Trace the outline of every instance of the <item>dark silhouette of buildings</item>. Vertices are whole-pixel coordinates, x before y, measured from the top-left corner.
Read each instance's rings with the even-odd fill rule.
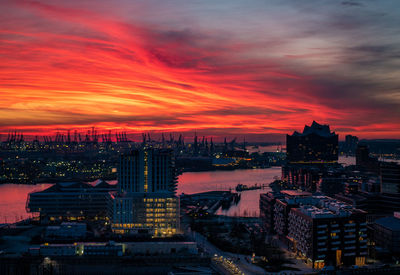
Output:
[[[313,121],[312,125],[304,127],[303,133],[294,132],[292,135],[287,135],[287,154],[287,164],[282,167],[282,179],[286,180],[290,186],[294,186],[306,191],[313,192],[317,192],[317,185],[323,175],[322,171],[326,171],[327,166],[338,165],[338,135],[330,131],[329,125],[321,125],[314,121]]]
[[[337,163],[338,159],[338,135],[330,131],[329,125],[321,125],[314,121],[313,121],[312,125],[304,127],[303,133],[299,133],[295,131],[292,135],[287,135],[287,140],[286,144],[287,148],[287,163]]]
[[[84,220],[93,218],[100,219],[104,219],[107,217],[108,201],[109,192],[115,190],[116,186],[100,180],[94,185],[82,182],[58,183],[42,191],[29,194],[27,200],[26,207],[28,212],[40,213],[41,221],[76,220]]]
[[[358,137],[350,135],[346,135],[345,140],[345,141],[342,146],[342,152],[343,152],[349,155],[353,155],[355,154],[359,139],[358,138]]]

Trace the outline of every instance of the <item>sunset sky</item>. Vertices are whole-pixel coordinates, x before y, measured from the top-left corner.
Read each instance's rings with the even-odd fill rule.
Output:
[[[27,134],[52,133],[69,129],[87,129],[94,126],[100,131],[119,129],[134,133],[146,131],[155,132],[196,133],[213,136],[247,136],[251,139],[280,139],[284,134],[302,130],[304,124],[310,124],[313,120],[330,125],[342,138],[348,133],[364,138],[400,138],[400,1],[371,0],[359,1],[312,0],[216,1],[95,0],[10,1],[0,0],[0,132],[4,134],[11,130],[21,130]]]

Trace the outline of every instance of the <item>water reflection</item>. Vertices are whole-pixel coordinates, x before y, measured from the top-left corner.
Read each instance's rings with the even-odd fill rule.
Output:
[[[237,184],[244,184],[250,186],[256,184],[263,184],[272,182],[275,177],[281,177],[281,167],[271,167],[273,168],[261,169],[240,170],[226,171],[194,172],[185,173],[179,177],[178,190],[178,194],[184,193],[189,194],[218,190],[232,190],[234,191]],[[228,210],[218,210],[217,214],[222,214],[232,216],[259,216],[259,194],[269,192],[270,188],[261,189],[241,192],[242,196],[238,205],[232,207]]]
[[[32,215],[31,213],[27,213],[25,208],[27,196],[30,192],[43,190],[51,186],[51,184],[25,185],[8,184],[0,185],[0,223],[12,223],[24,219],[31,217]]]
[[[222,171],[194,172],[185,173],[179,177],[177,194],[185,193],[190,194],[218,190],[228,190],[232,189],[234,191],[237,184],[254,185],[255,183],[262,184],[273,182],[274,177],[281,177],[281,167],[271,167],[273,168],[244,170]],[[28,193],[35,191],[40,191],[52,185],[50,184],[28,185],[4,184],[0,186],[0,223],[11,223],[26,218],[31,217],[31,214],[26,212],[25,206]],[[263,190],[254,190],[242,192],[241,202],[236,206],[232,207],[227,211],[219,210],[217,214],[224,214],[232,216],[258,216],[259,212],[259,194],[267,192],[271,189],[268,188]],[[347,165],[355,164],[355,157],[346,157],[340,156],[338,162]],[[112,181],[109,183],[116,183],[116,181]]]

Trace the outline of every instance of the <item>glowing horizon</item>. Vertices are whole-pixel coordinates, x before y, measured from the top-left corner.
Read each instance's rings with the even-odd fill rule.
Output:
[[[77,129],[82,132],[95,126],[99,132],[117,130],[135,134],[144,132],[185,133],[197,131],[201,135],[275,138],[302,128],[314,120],[322,124],[327,124],[342,137],[349,133],[363,138],[400,138],[400,95],[397,84],[400,77],[398,52],[400,36],[396,36],[399,6],[395,1],[383,1],[379,4],[350,1],[303,1],[294,5],[287,1],[255,2],[250,6],[240,1],[202,2],[180,1],[122,1],[115,2],[98,1],[5,1],[0,4],[0,62],[0,133],[18,130],[28,135],[49,134]]]

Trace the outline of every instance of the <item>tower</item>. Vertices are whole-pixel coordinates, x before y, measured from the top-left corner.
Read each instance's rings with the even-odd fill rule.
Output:
[[[135,150],[120,156],[118,178],[118,192],[111,194],[110,216],[112,229],[114,233],[123,234],[147,234],[162,237],[171,236],[177,233],[179,229],[179,198],[175,196],[177,180],[175,173],[173,151],[169,149],[163,149],[143,148],[145,149]]]

